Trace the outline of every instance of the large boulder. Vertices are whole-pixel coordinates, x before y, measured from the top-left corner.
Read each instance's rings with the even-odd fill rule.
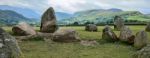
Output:
[[[13,33],[16,35],[24,35],[22,36],[31,35],[35,35],[36,33],[36,32],[33,27],[32,27],[26,23],[24,22],[20,22],[20,23],[12,28]]]
[[[120,32],[119,40],[120,39],[122,41],[127,42],[131,44],[135,43],[134,42],[134,38],[136,37],[132,34],[132,31],[127,27],[123,27]]]
[[[149,32],[150,32],[150,22],[149,22],[146,27],[145,30]]]
[[[21,41],[36,41],[40,40],[51,39],[53,35],[52,33],[47,33],[37,32],[37,34],[35,35],[22,36],[15,36],[16,38],[17,39]]]
[[[134,54],[133,53],[133,57],[131,58],[150,58],[150,45],[148,45],[142,48],[142,49],[138,51]]]
[[[124,20],[119,16],[115,16],[114,21],[114,29],[117,30],[121,30],[124,26]]]
[[[76,31],[71,29],[60,29],[56,31],[53,35],[53,36],[52,40],[58,42],[74,42],[79,41],[79,37]]]
[[[15,38],[10,35],[4,31],[4,30],[0,28],[0,58],[20,58],[21,56],[21,51]]]
[[[145,31],[141,31],[137,33],[134,40],[134,47],[137,47],[135,48],[140,49],[147,45],[147,37],[148,39],[147,34]]]
[[[97,26],[94,24],[87,24],[85,28],[86,31],[97,31]]]
[[[117,36],[116,35],[111,28],[107,25],[107,27],[106,25],[104,29],[103,30],[102,39],[104,39],[110,41],[114,41],[118,40]]]
[[[58,26],[57,26],[55,12],[54,10],[51,6],[42,16],[41,24],[40,31],[46,33],[53,33],[57,30]]]

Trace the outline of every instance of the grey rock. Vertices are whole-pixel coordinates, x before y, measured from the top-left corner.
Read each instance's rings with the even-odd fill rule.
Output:
[[[98,30],[96,25],[94,24],[87,24],[85,28],[86,31],[97,31]]]
[[[86,46],[94,46],[100,44],[96,41],[92,40],[82,40],[80,43],[81,45]]]
[[[56,21],[57,23],[56,19],[55,12],[53,8],[51,7],[45,12],[44,13],[42,16],[41,24],[40,31],[46,33],[54,33],[58,28],[57,24]]]
[[[78,34],[75,30],[71,29],[60,29],[56,31],[53,35],[53,36],[52,40],[58,42],[73,42],[80,41],[79,38]]]
[[[148,45],[142,48],[142,49],[138,51],[134,54],[133,53],[133,57],[131,58],[150,58],[150,45]]]
[[[119,16],[115,16],[114,21],[114,29],[117,30],[121,30],[124,26],[124,20]]]
[[[36,32],[33,27],[32,27],[26,23],[24,22],[20,22],[20,23],[12,28],[13,33],[16,35],[20,35],[24,36],[29,35],[35,35],[36,33]]]
[[[146,27],[145,30],[149,32],[150,32],[150,22],[149,22]]]
[[[136,37],[132,34],[132,31],[127,27],[123,27],[120,32],[119,40],[120,39],[122,41],[127,42],[131,44],[135,43],[134,42],[134,38]]]
[[[21,41],[35,41],[39,40],[52,39],[53,34],[51,33],[47,33],[37,32],[37,34],[35,35],[22,36],[15,36],[15,38]]]
[[[118,40],[117,36],[116,35],[111,28],[107,25],[108,26],[105,26],[104,30],[103,28],[102,39],[104,39],[108,41],[114,41]]]
[[[21,56],[21,51],[15,38],[10,35],[7,33],[1,28],[0,29],[0,58],[20,58]]]
[[[135,48],[140,49],[147,45],[147,38],[148,40],[147,33],[145,31],[141,31],[137,33],[134,40],[134,47],[137,47]]]

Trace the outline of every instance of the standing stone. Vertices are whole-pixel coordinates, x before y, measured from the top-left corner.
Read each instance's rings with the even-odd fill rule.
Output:
[[[0,58],[20,58],[21,56],[21,51],[15,38],[10,35],[4,31],[4,30],[0,28]]]
[[[135,43],[134,42],[134,38],[136,37],[132,34],[132,31],[127,27],[123,27],[120,32],[119,40],[120,39],[122,41],[127,42],[131,44]]]
[[[42,17],[41,24],[40,31],[46,33],[52,33],[56,31],[58,27],[56,21],[55,12],[51,6],[43,15]]]
[[[87,24],[85,28],[86,31],[97,31],[97,26],[94,24]]]
[[[146,32],[145,31],[141,31],[137,33],[135,38],[134,41],[134,47],[137,47],[135,48],[140,49],[147,45],[147,37],[148,39]]]
[[[53,36],[52,40],[58,42],[74,42],[79,41],[79,37],[76,31],[71,29],[60,29],[56,31],[53,35]]]
[[[114,41],[118,40],[118,39],[116,35],[111,28],[107,25],[107,27],[106,25],[104,29],[103,30],[102,39],[105,39],[109,41]]]
[[[114,29],[117,30],[121,30],[124,26],[124,20],[119,16],[115,16],[114,21]]]
[[[23,35],[21,36],[30,35],[35,35],[36,33],[36,32],[33,27],[32,27],[26,23],[24,22],[22,22],[12,28],[13,33],[16,35]]]
[[[148,45],[142,48],[142,49],[138,51],[134,54],[133,53],[133,57],[131,58],[150,58],[150,45]]]
[[[149,32],[150,32],[150,21],[147,25],[145,30]]]

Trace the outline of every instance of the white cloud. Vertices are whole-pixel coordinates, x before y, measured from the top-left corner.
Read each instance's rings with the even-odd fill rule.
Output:
[[[83,8],[84,8],[83,6],[82,8],[80,6],[84,5],[82,4],[86,5],[87,1],[85,0],[50,0],[48,1],[49,5],[50,5],[56,9],[60,11],[69,12],[74,12],[80,10]]]
[[[56,10],[67,12],[71,12],[71,13],[82,10],[93,9],[97,8],[97,9],[101,8],[106,9],[113,8],[117,8],[125,10],[136,10],[141,11],[141,9],[150,9],[149,2],[150,4],[150,1],[146,0],[49,0],[49,5],[54,6],[52,7],[56,8]]]
[[[56,10],[54,11],[60,12],[75,13],[73,12],[79,11],[93,9],[101,9],[99,8],[106,9],[113,8],[117,8],[125,10],[136,10],[141,11],[145,13],[149,12],[150,14],[149,9],[150,11],[150,5],[149,7],[150,0],[14,0],[10,2],[10,0],[0,0],[0,5],[8,5],[21,7],[30,8],[34,10],[39,13],[43,12],[44,11],[49,7],[51,6]]]
[[[25,8],[29,8],[35,11],[35,12],[39,13],[44,12],[42,11],[49,7],[47,1],[48,0],[43,1],[45,0],[41,1],[43,0],[14,0],[10,2],[10,0],[4,0],[0,0],[1,1],[0,4],[1,5],[8,5],[18,7]]]

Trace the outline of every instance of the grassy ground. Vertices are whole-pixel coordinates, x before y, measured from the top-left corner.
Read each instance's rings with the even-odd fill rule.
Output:
[[[19,43],[20,47],[21,47],[22,51],[24,54],[25,58],[130,58],[132,54],[136,51],[132,45],[130,45],[123,43],[120,42],[110,43],[101,41],[102,29],[104,28],[103,26],[99,26],[98,28],[98,32],[90,32],[84,31],[84,27],[83,26],[77,27],[79,26],[76,26],[72,27],[59,27],[62,28],[74,29],[80,34],[78,35],[82,38],[80,39],[84,39],[87,40],[85,39],[91,40],[89,39],[96,40],[101,44],[94,46],[85,46],[81,45],[78,43],[58,43],[50,41],[24,41]],[[145,29],[145,26],[129,26],[134,33],[134,34],[139,31]],[[11,33],[11,28],[9,27],[4,27],[4,29]],[[116,34],[119,35],[119,31],[115,31]],[[38,26],[36,29],[37,30],[39,30]],[[147,34],[150,35],[150,33]],[[149,41],[150,43],[150,38]]]

